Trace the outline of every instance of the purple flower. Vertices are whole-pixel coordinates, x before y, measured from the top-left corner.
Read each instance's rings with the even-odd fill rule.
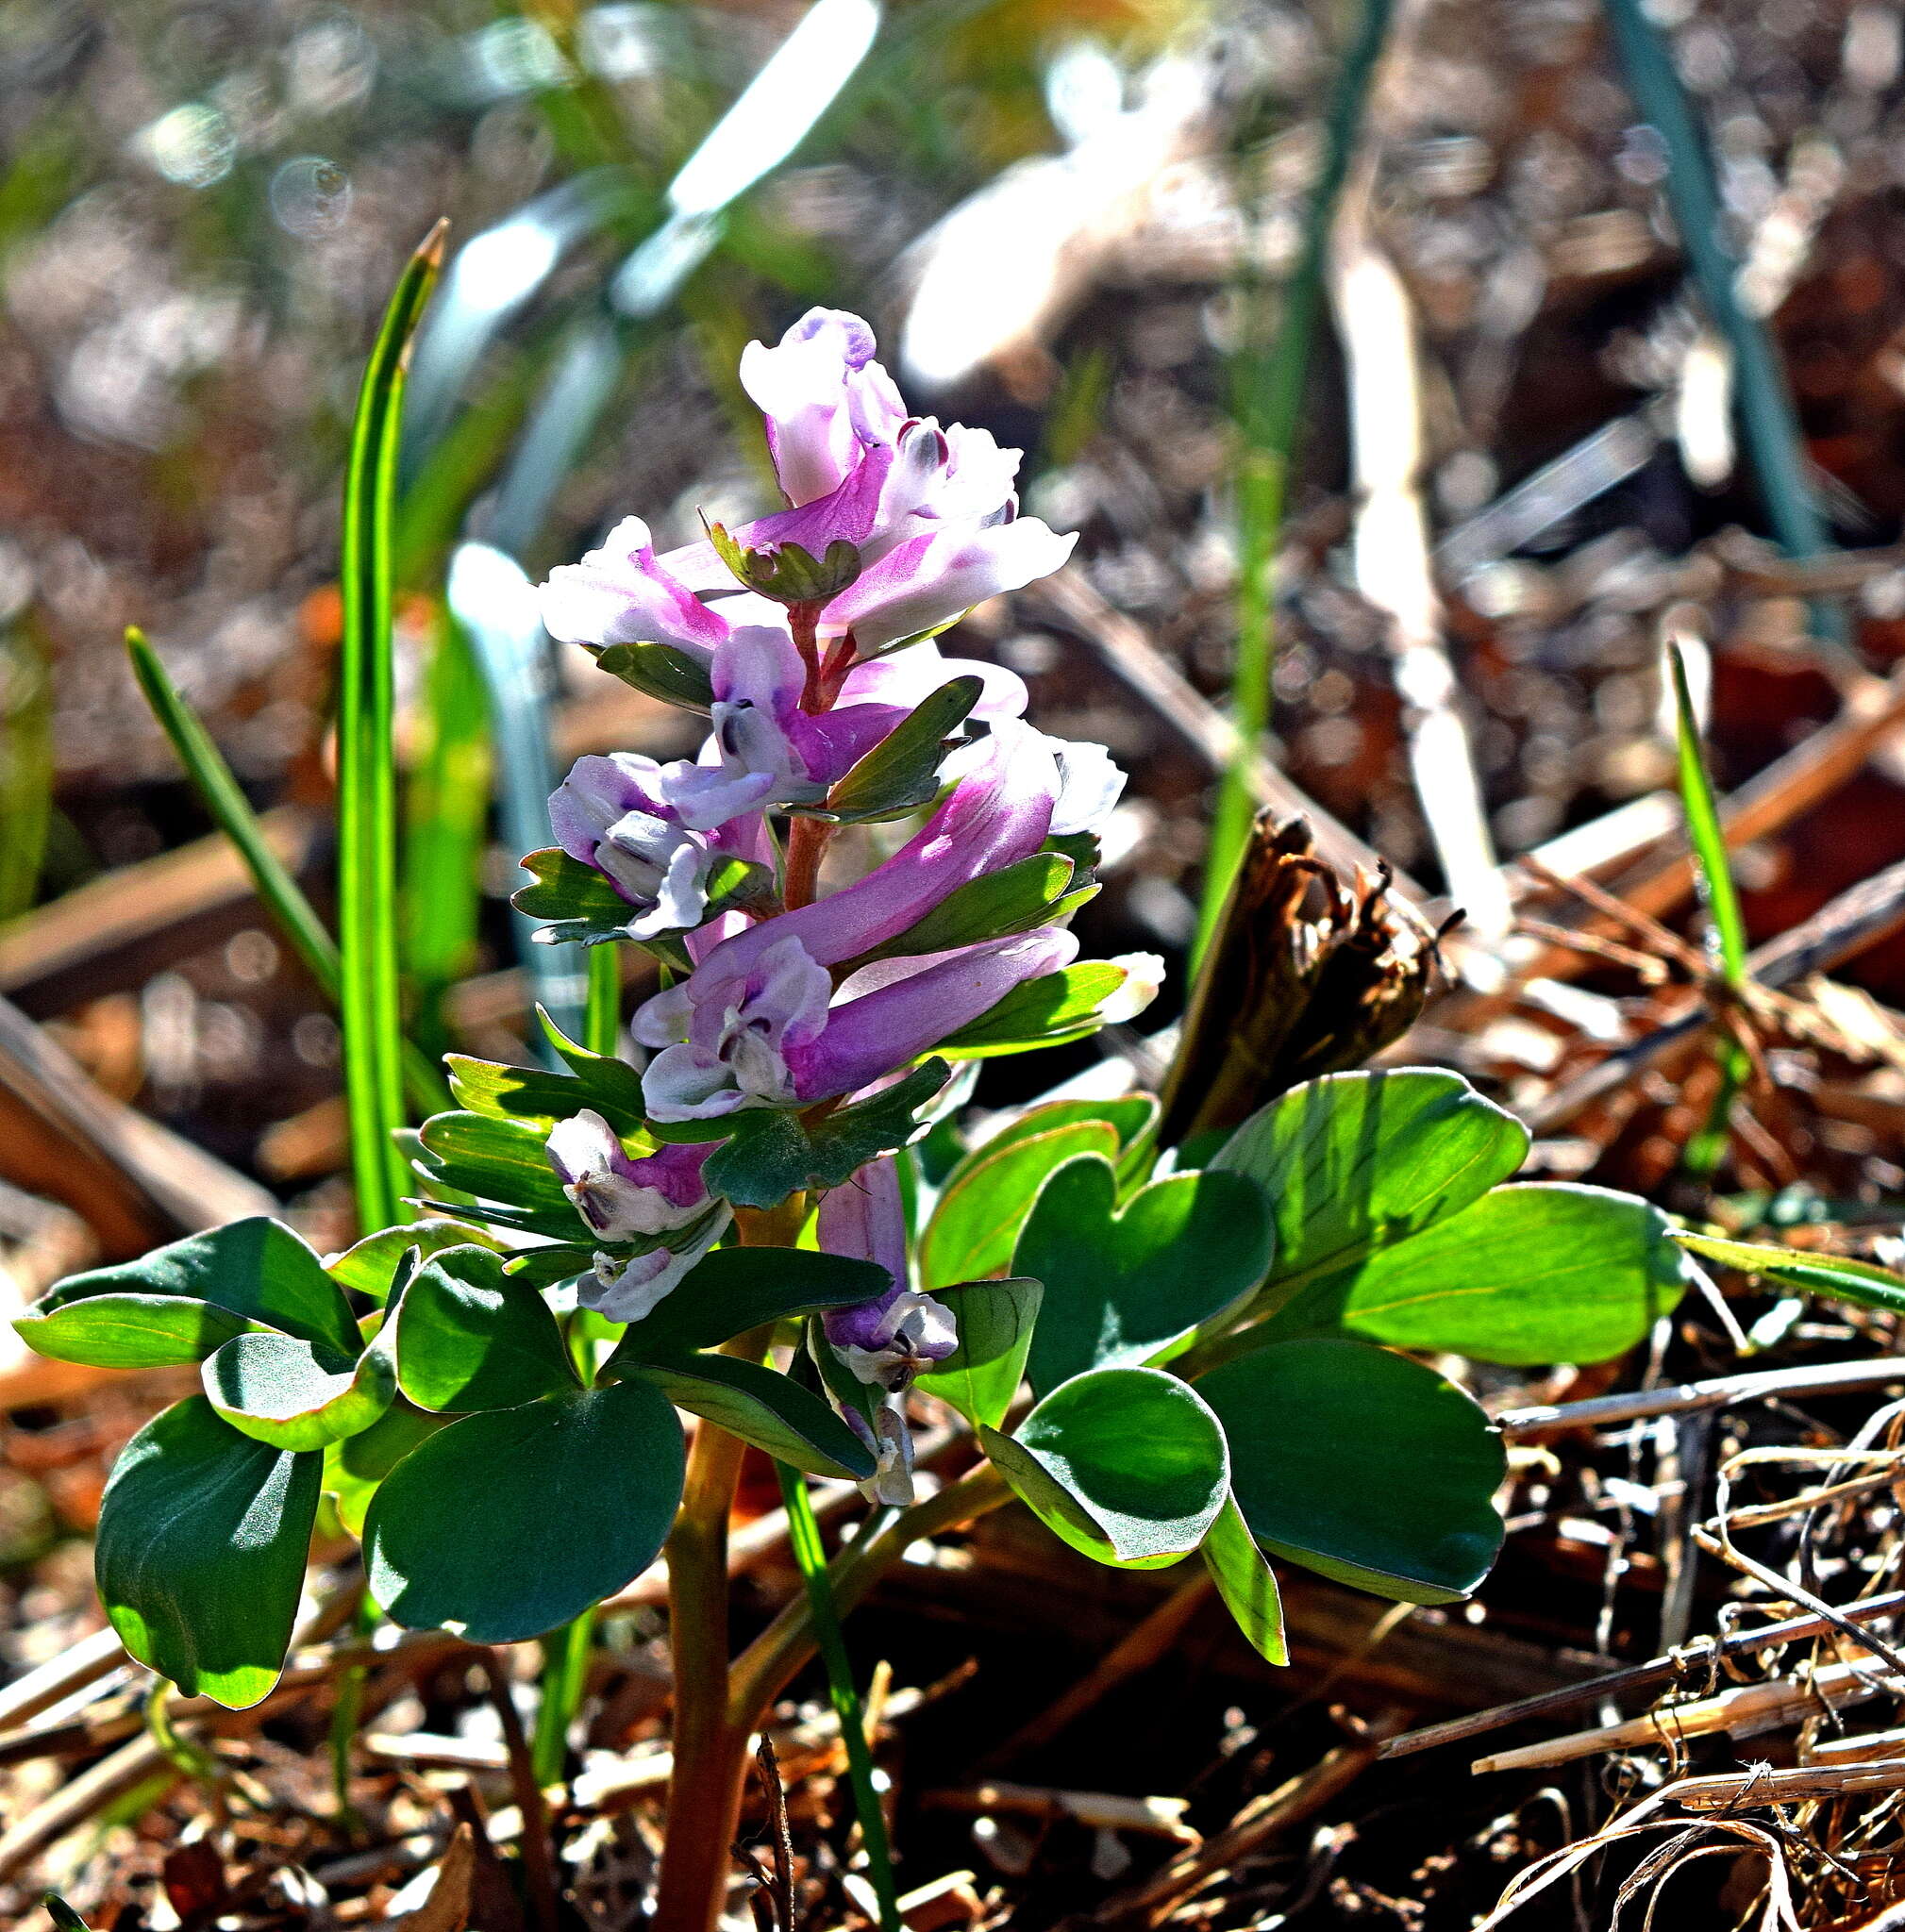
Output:
[[[829,1310],[822,1320],[827,1341],[859,1381],[895,1393],[914,1378],[952,1354],[958,1343],[953,1313],[934,1298],[910,1289],[905,1224],[896,1167],[890,1156],[861,1168],[847,1184],[826,1194],[818,1211],[819,1244],[827,1252],[875,1262],[887,1270],[893,1284],[884,1293],[847,1308]]]
[[[728,621],[707,605],[654,553],[648,525],[637,516],[618,523],[599,548],[586,554],[579,564],[557,567],[539,591],[543,625],[558,640],[598,646],[639,641],[671,644],[702,661],[729,630]]]
[[[1037,852],[1048,834],[1060,786],[1056,764],[1041,735],[1017,720],[995,723],[990,736],[965,755],[968,769],[920,831],[887,860],[854,883],[811,905],[741,931],[706,955],[693,978],[741,973],[765,949],[792,936],[799,938],[809,957],[823,966],[837,964],[894,940],[957,888]],[[661,998],[684,996],[690,980]]]
[[[668,1145],[646,1157],[632,1159],[602,1115],[587,1109],[555,1126],[546,1142],[547,1158],[581,1218],[598,1241],[639,1245],[639,1253],[596,1252],[593,1276],[586,1279],[578,1293],[579,1303],[617,1322],[633,1322],[646,1315],[710,1250],[731,1218],[731,1208],[710,1195],[700,1171],[710,1149],[706,1145]]]
[[[637,940],[697,926],[706,915],[708,875],[716,855],[716,842],[687,823],[672,800],[670,776],[693,768],[661,765],[636,753],[580,758],[550,799],[550,822],[559,845],[572,857],[603,872],[621,896],[639,911],[625,929]]]
[[[1071,934],[1049,928],[855,975],[835,1004],[829,968],[896,938],[957,888],[1038,851],[1047,834],[1059,786],[1056,764],[1041,735],[1018,721],[1005,720],[969,756],[969,768],[925,826],[894,856],[855,883],[820,901],[743,929],[703,953],[690,978],[647,1001],[633,1017],[633,1037],[659,1051],[644,1075],[644,1096],[656,1120],[716,1118],[746,1107],[802,1105],[851,1091],[904,1063],[990,1008],[1020,981],[1066,964],[1077,953]]]
[[[1089,741],[1070,741],[1048,737],[1044,741],[1054,758],[1060,774],[1060,794],[1054,808],[1050,831],[1054,838],[1099,831],[1123,794],[1128,776],[1111,758],[1106,746]]]
[[[577,1304],[618,1323],[637,1322],[650,1313],[710,1252],[732,1217],[726,1204],[680,1234],[665,1238],[661,1243],[626,1259],[607,1253],[597,1253],[593,1275],[583,1278],[578,1288]],[[667,1239],[680,1240],[678,1248],[667,1245]]]
[[[990,1009],[1020,982],[1061,968],[1077,956],[1078,941],[1067,930],[1042,928],[919,960],[886,962],[889,970],[853,977],[834,1004],[830,975],[796,935],[774,936],[782,920],[775,918],[717,947],[686,981],[648,1001],[634,1016],[634,1038],[659,1050],[643,1075],[644,1103],[651,1117],[661,1123],[717,1118],[750,1107],[800,1107],[852,1092],[906,1064]],[[746,955],[724,953],[760,935],[772,942]]]
[[[968,675],[979,676],[983,690],[971,717],[985,722],[1022,717],[1029,701],[1024,680],[1006,667],[982,660],[944,658],[936,642],[928,641],[855,665],[846,675],[835,708],[879,704],[909,711],[952,678]]]
[[[807,672],[792,638],[784,628],[751,626],[737,629],[714,651],[711,676],[715,698],[711,713],[713,730],[699,765],[668,767],[663,793],[685,825],[707,829],[765,806],[816,802],[855,761],[903,720],[911,707],[867,701],[829,712],[810,714],[800,708]]]
[[[770,555],[791,543],[822,559],[832,543],[848,543],[858,558],[858,576],[823,603],[816,616],[822,636],[852,636],[863,655],[949,625],[973,606],[1057,570],[1076,541],[1018,514],[1014,486],[1022,453],[1001,448],[988,431],[908,416],[890,378],[874,358],[874,337],[862,320],[817,308],[791,328],[776,349],[751,343],[741,361],[743,385],[764,410],[769,445],[789,507],[729,532],[743,550]],[[737,587],[710,541],[670,552],[659,567],[690,591],[716,597]]]
[[[604,1241],[627,1241],[684,1226],[705,1212],[712,1203],[700,1173],[710,1149],[707,1144],[665,1145],[649,1157],[631,1158],[601,1114],[586,1109],[555,1126],[546,1142],[546,1155],[567,1195],[594,1234]]]
[[[791,506],[803,506],[837,489],[851,472],[864,448],[894,441],[906,420],[906,411],[892,378],[874,358],[876,344],[871,329],[859,317],[816,307],[788,329],[776,348],[752,341],[743,352],[739,367],[742,385],[765,416],[767,441],[781,487]]]
[[[654,997],[636,1012],[631,1030],[642,1043],[660,1049],[643,1075],[644,1101],[651,1117],[659,1122],[713,1118],[748,1107],[794,1105],[807,1096],[798,1094],[789,1055],[818,1037],[826,1025],[832,983],[827,971],[808,955],[797,937],[757,949],[746,962],[722,962],[719,947],[683,983]],[[776,922],[769,921],[740,937],[765,932]]]
[[[882,556],[824,607],[820,618],[821,630],[851,635],[863,656],[947,625],[976,605],[1049,575],[1064,564],[1077,541],[1076,535],[1060,536],[1037,519],[1016,519],[980,525],[950,524],[908,538]]]

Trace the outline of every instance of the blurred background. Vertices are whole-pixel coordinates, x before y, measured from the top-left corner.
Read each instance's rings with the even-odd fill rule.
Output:
[[[1024,451],[1026,507],[1082,541],[1061,579],[972,613],[956,644],[1024,674],[1045,731],[1105,742],[1133,774],[1081,932],[1087,954],[1159,950],[1174,970],[1146,1030],[1177,1017],[1240,682],[1270,678],[1266,762],[1243,791],[1309,814],[1337,868],[1383,863],[1431,921],[1466,913],[1445,949],[1455,990],[1408,1038],[1536,1123],[1534,1171],[1668,1197],[1712,1097],[1711,1069],[1637,1057],[1677,1022],[1657,935],[1632,923],[1562,956],[1548,926],[1582,909],[1511,860],[1594,874],[1693,935],[1660,636],[1682,640],[1742,841],[1733,856],[1752,941],[1772,941],[1836,901],[1833,944],[1788,958],[1823,971],[1714,1178],[1750,1226],[1789,1198],[1896,1259],[1905,1176],[1905,947],[1897,880],[1870,917],[1840,896],[1905,856],[1905,25],[1893,0],[814,0],[810,6],[304,0],[11,0],[0,12],[0,1264],[23,1301],[68,1271],[277,1202],[321,1249],[351,1232],[336,1022],[192,791],[128,673],[122,633],[141,625],[234,768],[280,857],[328,907],[340,487],[357,383],[386,297],[409,250],[447,216],[448,261],[412,365],[399,529],[406,969],[417,1043],[520,1058],[532,998],[573,998],[571,949],[526,948],[507,907],[552,777],[582,752],[690,753],[695,726],[542,639],[521,590],[636,512],[668,543],[769,507],[772,481],[735,358],[817,303],[864,312],[915,408],[984,425]],[[1613,1479],[1576,1468],[1525,1508],[1485,1608],[1416,1614],[1398,1643],[1312,1579],[1290,1602],[1299,1643],[1374,1704],[1540,1688],[1529,1643],[1646,1656],[1687,1636],[1689,1610]],[[0,1486],[0,1657],[25,1669],[93,1627],[86,1535],[111,1452],[166,1391],[10,1357]],[[1281,1874],[1319,1922],[1466,1926],[1544,1840],[1479,1791],[1455,1824],[1434,1769],[1379,1854]],[[1007,1548],[901,1594],[912,1683],[961,1671],[977,1628],[1033,1709],[1051,1672],[1015,1648],[1028,1624],[1081,1670],[1145,1609],[1095,1572],[1064,1592]],[[1217,1823],[1272,1777],[1208,1639],[1185,1651],[1197,1702],[1117,1706],[1119,1762],[1144,1790],[1192,1790]],[[1078,1830],[1046,1862],[996,1830],[986,1853],[1044,1924],[1117,1882],[1119,1843]],[[1097,1043],[987,1066],[981,1102],[1116,1068],[1156,1077],[1155,1047],[1119,1028]],[[1315,1691],[1285,1688],[1307,1765],[1342,1743]],[[978,1855],[944,1819],[920,1874]],[[1102,1731],[1084,1730],[1067,1775],[1108,1778]],[[1897,1346],[1880,1319],[1794,1335]],[[19,1809],[58,1787],[45,1764],[8,1773]],[[503,553],[502,576],[456,570],[476,542]],[[610,1743],[657,1719],[632,1690]],[[1734,1358],[1707,1335],[1686,1372]],[[0,1838],[7,1879],[32,1856]]]
[[[1211,750],[1238,638],[1240,434],[1303,240],[1341,57],[1386,8],[1068,0],[792,7],[12,3],[0,37],[0,989],[100,1083],[320,1217],[339,1205],[336,1027],[244,894],[126,673],[121,631],[143,625],[313,891],[323,891],[340,471],[358,371],[398,265],[439,215],[451,220],[450,266],[417,360],[401,515],[410,973],[422,1041],[506,1053],[526,995],[507,912],[526,767],[483,716],[507,645],[460,630],[442,591],[460,538],[493,541],[538,577],[638,510],[669,541],[767,502],[761,446],[732,374],[738,349],[819,302],[865,311],[917,408],[982,424],[1025,449],[1028,507],[1082,536],[1075,585],[976,613],[962,643],[1027,674],[1045,729],[1105,741],[1136,774],[1086,943],[1184,953],[1216,776]],[[1763,767],[1836,712],[1851,670],[1810,646],[1799,584],[1767,580],[1772,529],[1732,431],[1727,352],[1692,290],[1663,187],[1669,164],[1591,0],[1439,0],[1387,17],[1337,213],[1337,271],[1319,314],[1278,559],[1272,758],[1293,783],[1431,895],[1449,889],[1487,925],[1494,887],[1444,874],[1525,850],[1671,785],[1653,635],[1663,610],[1693,597],[1716,619],[1715,737],[1723,784]],[[1709,137],[1720,224],[1755,312],[1773,317],[1832,534],[1861,550],[1891,541],[1905,506],[1899,15],[1887,4],[1665,2],[1650,17]],[[1899,790],[1881,757],[1818,824],[1802,815],[1742,863],[1755,936],[1780,930],[1905,849]],[[622,745],[677,756],[692,731],[567,652],[546,694],[556,758]],[[1474,809],[1448,838],[1425,824],[1413,715],[1454,717]],[[1868,567],[1850,590],[1867,669],[1905,647],[1905,574]],[[1882,992],[1905,969],[1900,949],[1870,953],[1855,974]],[[1362,513],[1382,501],[1402,516],[1400,550]],[[1109,612],[1136,622],[1151,695]]]

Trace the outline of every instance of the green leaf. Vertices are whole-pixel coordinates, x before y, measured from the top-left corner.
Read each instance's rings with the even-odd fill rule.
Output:
[[[232,1339],[255,1325],[223,1308],[192,1297],[109,1292],[75,1301],[45,1314],[33,1313],[15,1319],[13,1326],[32,1349],[49,1358],[110,1368],[139,1369],[196,1363]]]
[[[768,1366],[716,1353],[631,1364],[630,1374],[654,1385],[677,1407],[705,1418],[793,1468],[827,1477],[861,1481],[875,1474],[875,1457],[819,1395]]]
[[[897,817],[930,802],[938,790],[938,771],[952,736],[968,716],[983,691],[982,679],[970,675],[955,678],[927,696],[899,724],[861,758],[832,787],[820,804],[794,808],[840,825]]]
[[[534,1286],[505,1274],[503,1258],[488,1249],[472,1246],[443,1251],[422,1265],[405,1291],[395,1318],[397,1373],[404,1394],[419,1407],[434,1411],[509,1409],[575,1388],[575,1374],[555,1316]]]
[[[591,941],[629,938],[627,926],[639,910],[619,894],[605,874],[559,848],[548,848],[525,854],[519,862],[534,881],[511,893],[511,907],[526,917],[543,923],[551,941]]]
[[[84,1920],[65,1899],[56,1892],[49,1891],[44,1896],[42,1903],[57,1932],[92,1932]]]
[[[1015,1141],[1082,1122],[1103,1122],[1112,1126],[1122,1148],[1128,1149],[1146,1132],[1158,1117],[1159,1104],[1150,1094],[1135,1094],[1121,1098],[1102,1100],[1086,1099],[1045,1103],[1016,1116],[963,1156],[945,1177],[944,1187],[954,1186],[978,1163],[992,1158]]]
[[[424,1259],[444,1248],[486,1242],[486,1238],[464,1223],[442,1218],[429,1218],[376,1231],[326,1263],[326,1272],[339,1285],[380,1303],[387,1301],[399,1266],[406,1255],[414,1249]]]
[[[1199,1548],[1222,1599],[1242,1632],[1259,1653],[1274,1665],[1287,1665],[1289,1657],[1281,1602],[1275,1574],[1253,1540],[1233,1498],[1228,1497]]]
[[[1022,982],[987,1012],[940,1043],[936,1051],[953,1058],[975,1058],[1028,1051],[1086,1037],[1103,1024],[1098,1009],[1126,984],[1127,969],[1110,961],[1087,961]]]
[[[201,1396],[165,1409],[126,1444],[106,1488],[98,1528],[94,1566],[100,1597],[129,1653],[190,1694],[205,1694],[229,1708],[246,1707],[263,1698],[276,1682],[292,1632],[319,1494],[321,1457],[271,1448],[231,1429]]]
[[[398,1398],[368,1429],[331,1443],[325,1452],[322,1489],[335,1498],[340,1521],[350,1535],[362,1540],[366,1512],[379,1484],[408,1453],[447,1424],[447,1419],[425,1413]]]
[[[1168,1566],[1197,1547],[1219,1512],[1227,1491],[1228,1464],[1224,1434],[1211,1409],[1190,1386],[1155,1369],[1116,1367],[1093,1370],[1060,1386],[1036,1406],[1011,1439],[982,1425],[979,1441],[1017,1493],[1061,1539],[1101,1562],[1148,1569]]]
[[[316,1351],[309,1342],[275,1334],[247,1334],[229,1340],[204,1362],[200,1374],[207,1397],[221,1418],[241,1433],[278,1449],[314,1451],[368,1428],[387,1410],[395,1393],[395,1378],[387,1352],[372,1346],[354,1362]]]
[[[1280,1307],[1307,1284],[1353,1268],[1370,1254],[1412,1236],[1468,1205],[1519,1168],[1530,1141],[1526,1127],[1451,1072],[1404,1069],[1331,1074],[1294,1088],[1243,1124],[1212,1163],[1215,1169],[1245,1174],[1264,1191],[1276,1218],[1277,1246],[1265,1287],[1251,1312]]]
[[[645,1124],[640,1110],[629,1112],[623,1092],[613,1093],[606,1107],[599,1103],[574,1074],[492,1062],[458,1054],[444,1056],[452,1091],[460,1108],[492,1118],[510,1120],[530,1126],[545,1138],[555,1125],[587,1108],[601,1113],[618,1134],[646,1142]]]
[[[37,1317],[80,1300],[101,1295],[186,1296],[209,1302],[231,1313],[354,1358],[361,1341],[348,1303],[312,1251],[292,1230],[265,1217],[250,1217],[157,1249],[140,1259],[67,1277],[33,1307]]]
[[[584,1225],[548,1159],[545,1134],[527,1123],[463,1111],[433,1115],[419,1131],[423,1153],[418,1165],[426,1175],[480,1199],[516,1209],[515,1224],[560,1239],[574,1238]]]
[[[1519,1183],[1498,1188],[1412,1240],[1373,1256],[1355,1275],[1314,1288],[1275,1319],[1278,1328],[1307,1321],[1391,1345],[1515,1366],[1605,1360],[1635,1345],[1690,1286],[1690,1270],[1661,1210],[1635,1197],[1579,1184]]]
[[[631,1137],[643,1129],[644,1101],[640,1072],[617,1056],[598,1054],[568,1037],[541,1008],[536,1016],[553,1048],[577,1080],[583,1099],[581,1104],[593,1108],[612,1124],[625,1123]],[[652,1126],[645,1128],[650,1139],[659,1139]]]
[[[972,880],[952,891],[920,921],[886,942],[843,964],[844,974],[872,960],[894,956],[916,957],[941,952],[1059,923],[1097,892],[1095,885],[1070,891],[1075,873],[1072,861],[1061,855],[1041,852]]]
[[[539,1290],[552,1287],[592,1272],[597,1248],[593,1242],[548,1244],[520,1251],[506,1257],[504,1273],[510,1279]]]
[[[605,1373],[639,1362],[670,1358],[718,1344],[766,1323],[853,1306],[885,1292],[892,1283],[887,1271],[874,1263],[807,1249],[731,1246],[710,1252],[645,1318],[627,1325]]]
[[[653,641],[633,641],[608,645],[593,653],[597,667],[645,694],[674,706],[707,713],[714,701],[709,666],[678,648]]]
[[[1042,1281],[1045,1291],[1028,1364],[1033,1387],[1041,1395],[1089,1368],[1154,1360],[1260,1281],[1272,1251],[1269,1213],[1258,1187],[1239,1174],[1207,1171],[1170,1175],[1139,1191],[1119,1211],[1113,1170],[1101,1157],[1074,1158],[1052,1174],[1041,1191],[1013,1255],[1013,1273]]]
[[[1024,1277],[973,1281],[939,1291],[956,1312],[958,1347],[938,1368],[916,1378],[919,1388],[946,1401],[975,1425],[1000,1426],[1022,1382],[1043,1295],[1041,1283]]]
[[[810,1124],[790,1109],[750,1108],[731,1116],[733,1131],[707,1160],[703,1172],[708,1188],[739,1207],[775,1207],[799,1190],[843,1186],[862,1164],[908,1143],[925,1129],[914,1114],[948,1080],[949,1069],[942,1058],[927,1059],[907,1077],[865,1101],[837,1109]]]
[[[1740,1272],[1757,1275],[1803,1291],[1851,1304],[1905,1313],[1905,1277],[1870,1263],[1837,1256],[1717,1238],[1682,1229],[1671,1229],[1671,1239],[1706,1258]]]
[[[1097,1154],[1109,1166],[1119,1151],[1115,1127],[1104,1120],[1083,1120],[1028,1136],[1015,1136],[1000,1148],[986,1147],[950,1177],[918,1245],[921,1282],[927,1290],[1000,1274],[1011,1264],[1014,1248],[1046,1176],[1070,1158]]]
[[[409,1627],[446,1627],[482,1643],[519,1641],[563,1624],[642,1573],[660,1552],[680,1496],[685,1459],[681,1432],[671,1406],[655,1388],[638,1381],[547,1396],[525,1407],[466,1415],[409,1452],[382,1481],[370,1506],[364,1537],[370,1591],[393,1619]]]
[[[640,910],[622,897],[603,873],[556,847],[527,853],[519,863],[533,875],[533,883],[516,890],[510,904],[526,917],[544,923],[539,936],[545,943],[594,943],[630,940],[684,973],[691,965],[675,932],[637,941],[629,928]],[[707,916],[736,908],[762,908],[773,901],[772,877],[766,867],[727,855],[715,859],[707,878]]]
[[[1471,1396],[1435,1372],[1402,1356],[1360,1342],[1324,1338],[1278,1344],[1220,1366],[1200,1377],[1195,1385],[1222,1424],[1230,1447],[1232,1491],[1245,1524],[1259,1545],[1339,1581],[1400,1601],[1436,1605],[1466,1597],[1485,1575],[1502,1541],[1503,1527],[1491,1500],[1507,1466],[1500,1438]]]

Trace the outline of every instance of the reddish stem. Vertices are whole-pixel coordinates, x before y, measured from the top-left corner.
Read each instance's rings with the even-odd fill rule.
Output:
[[[796,815],[789,820],[782,895],[784,909],[793,910],[811,904],[816,895],[820,864],[834,827],[821,820]]]
[[[823,673],[817,638],[817,625],[820,607],[816,602],[792,604],[787,608],[790,630],[806,670],[806,678],[800,708],[811,713],[827,708],[831,700],[822,698]]]

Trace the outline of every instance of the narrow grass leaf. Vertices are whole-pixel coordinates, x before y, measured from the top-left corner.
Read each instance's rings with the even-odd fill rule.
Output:
[[[445,228],[440,223],[409,259],[392,296],[361,385],[351,440],[344,495],[342,567],[343,630],[338,716],[339,917],[340,996],[352,1161],[360,1227],[368,1232],[404,1219],[405,1169],[394,1136],[406,1124],[402,1080],[403,1025],[399,992],[392,547],[397,458],[409,347],[441,265]]]

